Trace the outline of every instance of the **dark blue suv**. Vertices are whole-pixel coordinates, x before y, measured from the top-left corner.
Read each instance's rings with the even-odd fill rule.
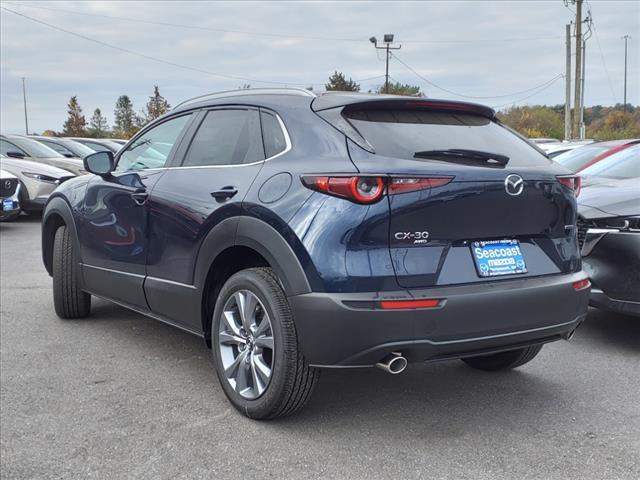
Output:
[[[143,129],[116,154],[101,151],[85,158],[85,168],[93,174],[66,181],[50,198],[43,217],[42,245],[44,264],[53,278],[54,307],[62,319],[89,315],[93,294],[203,337],[212,351],[218,377],[232,405],[251,418],[271,418],[296,412],[308,401],[322,368],[379,367],[390,373],[401,373],[409,362],[459,358],[472,367],[487,370],[513,368],[532,360],[544,343],[571,336],[586,314],[590,285],[581,267],[576,234],[576,200],[580,179],[545,157],[542,152],[498,121],[493,110],[481,105],[419,98],[343,93],[313,94],[307,91],[273,89],[219,93],[190,100]]]

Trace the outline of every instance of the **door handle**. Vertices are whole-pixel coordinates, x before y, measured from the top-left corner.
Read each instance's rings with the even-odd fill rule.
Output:
[[[238,192],[237,188],[233,186],[226,186],[221,189],[211,192],[211,196],[217,200],[222,201],[231,198],[237,194]]]
[[[133,200],[137,205],[141,206],[145,204],[149,196],[149,193],[144,189],[138,189],[132,193],[131,192],[131,196]]]

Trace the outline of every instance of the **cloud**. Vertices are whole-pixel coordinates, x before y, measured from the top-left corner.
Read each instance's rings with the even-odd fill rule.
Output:
[[[98,106],[109,118],[118,95],[129,94],[140,111],[156,84],[172,104],[205,92],[234,88],[249,82],[253,87],[273,86],[266,81],[322,89],[328,76],[336,69],[357,80],[384,74],[384,56],[367,41],[370,36],[393,32],[402,48],[397,56],[430,81],[454,91],[477,96],[496,95],[528,89],[564,72],[564,26],[573,16],[560,0],[544,2],[459,1],[455,2],[345,2],[323,3],[261,2],[30,2],[18,7],[21,2],[2,2],[2,6],[87,37],[162,60],[156,61],[102,45],[55,30],[3,10],[0,15],[1,45],[1,130],[19,132],[23,123],[21,76],[27,77],[30,124],[34,130],[60,129],[66,116],[66,103],[71,95],[77,95],[87,117]],[[622,34],[632,34],[631,53],[640,37],[640,5],[636,2],[590,1],[601,48],[594,37],[588,41],[586,103],[614,103],[622,100],[623,51]],[[400,63],[392,59],[389,72],[397,81],[420,85],[429,96],[460,99],[425,83]],[[628,99],[640,104],[640,66],[635,55],[630,54]],[[525,103],[563,103],[564,87],[561,80]],[[166,64],[178,64],[214,73],[244,77],[252,80],[230,79]],[[383,83],[381,78],[361,81],[363,91]],[[485,100],[491,105],[521,98]],[[284,36],[253,35],[249,32],[280,34]],[[176,24],[200,27],[187,29]]]

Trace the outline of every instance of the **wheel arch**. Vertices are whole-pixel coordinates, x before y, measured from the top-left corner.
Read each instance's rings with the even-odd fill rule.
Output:
[[[289,296],[312,292],[304,270],[295,252],[278,231],[263,221],[252,217],[233,217],[224,220],[208,233],[201,246],[195,268],[194,282],[201,295],[200,300],[203,332],[206,340],[210,342],[209,326],[218,291],[229,277],[242,269],[256,267],[271,267],[276,274],[286,295]]]

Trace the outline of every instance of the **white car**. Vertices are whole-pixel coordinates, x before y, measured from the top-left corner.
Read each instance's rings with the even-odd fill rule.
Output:
[[[19,215],[20,211],[19,195],[20,185],[19,181],[16,176],[4,170],[0,170],[0,221],[7,221],[12,219]]]
[[[0,168],[16,177],[21,185],[18,194],[21,210],[30,213],[41,212],[47,201],[49,196],[59,184],[71,178],[75,177],[75,175],[66,170],[40,163],[15,158],[3,157],[0,160]]]

